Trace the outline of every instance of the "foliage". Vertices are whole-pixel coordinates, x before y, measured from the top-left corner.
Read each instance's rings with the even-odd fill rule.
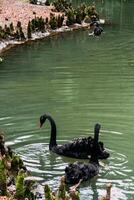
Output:
[[[66,25],[67,24],[69,26],[75,24],[73,23],[77,23],[81,24],[81,23],[84,19],[86,16],[93,17],[91,16],[96,16],[98,20],[99,17],[98,12],[97,14],[95,6],[85,5],[87,4],[83,3],[79,6],[77,8],[73,8],[71,3],[65,0],[55,0],[53,3],[53,4],[55,8],[58,12],[65,12],[65,13],[67,17]]]
[[[75,22],[75,14],[74,9],[68,9],[66,14],[67,18],[66,23],[67,26],[73,25]]]
[[[46,6],[50,6],[50,4],[49,0],[46,0],[45,4]]]
[[[41,17],[34,17],[36,18],[32,19],[29,25],[29,27],[31,30],[31,32],[39,31],[44,32],[45,30],[45,22],[43,18]]]
[[[66,16],[66,25],[69,26],[73,25],[75,23],[81,24],[85,19],[89,19],[87,20],[85,20],[89,23],[93,21],[94,19],[97,20],[99,19],[99,16],[96,10],[95,6],[88,5],[84,3],[83,3],[79,6],[75,8],[74,9],[72,5],[69,1],[65,0],[55,0],[53,3],[54,6],[56,11],[60,12],[64,12],[65,16],[64,18],[64,15],[60,15],[56,16],[50,13],[50,18],[49,20],[47,16],[44,20],[42,17],[36,17],[36,13],[34,11],[33,14],[35,14],[35,18],[30,21],[29,22],[27,26],[27,37],[29,40],[32,36],[32,33],[38,31],[45,32],[46,28],[50,28],[49,27],[53,30],[57,29],[55,28],[60,28],[63,24],[63,22]],[[14,27],[13,23],[9,23],[11,24],[9,26],[5,25],[5,26],[3,29],[0,25],[0,40],[5,39],[10,39],[25,40],[26,38],[24,33],[22,29],[21,23],[19,20],[16,27]],[[29,3],[37,4],[37,0],[28,0],[31,2]],[[45,6],[46,5],[50,5],[49,0],[46,0]]]
[[[51,29],[55,30],[57,27],[57,21],[55,15],[51,14],[50,15],[50,19],[49,24],[51,28]]]
[[[60,182],[60,184],[58,190],[58,198],[61,199],[67,200],[68,196],[67,198],[67,194],[65,186],[65,178],[66,177],[62,176]]]
[[[7,187],[6,180],[7,182],[6,174],[6,170],[5,165],[4,158],[1,157],[0,162],[0,195],[7,195]]]
[[[22,169],[21,169],[18,174],[16,180],[16,193],[15,197],[20,200],[22,199],[23,200],[24,198],[24,179],[26,175],[25,174],[24,170]]]
[[[29,200],[35,200],[35,196],[33,192],[32,191],[32,187],[35,182],[32,180],[26,180],[24,184],[24,194],[25,200],[27,198]]]
[[[28,1],[32,4],[37,4],[37,0],[30,0]]]
[[[72,8],[72,4],[69,2],[65,0],[55,0],[53,3],[54,6],[58,12],[66,12],[67,9],[71,9]]]
[[[25,36],[22,30],[21,23],[20,21],[17,22],[16,31],[16,39],[21,40],[25,40]]]
[[[61,15],[58,15],[57,20],[57,26],[58,28],[62,27],[64,19],[64,15],[60,16]]]
[[[27,29],[27,35],[28,39],[32,38],[32,29],[30,21],[29,21]]]

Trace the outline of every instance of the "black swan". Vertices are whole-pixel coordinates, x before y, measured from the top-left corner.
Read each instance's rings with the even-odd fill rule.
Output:
[[[85,181],[92,178],[98,174],[99,172],[98,152],[98,147],[99,131],[101,126],[98,124],[95,125],[95,130],[93,146],[93,150],[91,154],[90,163],[77,162],[69,164],[65,169],[65,182],[68,184],[75,184],[79,182],[80,180]]]
[[[101,27],[99,22],[98,21],[94,21],[90,23],[90,27],[94,26],[92,27],[94,27],[93,30],[93,35],[96,36],[100,36],[103,31],[103,28]]]
[[[103,28],[99,26],[95,26],[94,31],[93,31],[95,36],[100,36],[103,31]]]
[[[46,119],[48,119],[51,125],[51,133],[49,146],[49,150],[58,154],[61,155],[68,157],[83,159],[88,159],[88,156],[91,155],[91,154],[93,150],[93,144],[94,140],[92,137],[82,138],[78,138],[73,140],[68,143],[61,145],[57,145],[56,138],[56,125],[54,120],[49,114],[45,114],[40,117],[40,128],[45,123]],[[101,159],[105,159],[109,157],[109,153],[104,149],[104,146],[102,142],[98,142],[98,158]]]

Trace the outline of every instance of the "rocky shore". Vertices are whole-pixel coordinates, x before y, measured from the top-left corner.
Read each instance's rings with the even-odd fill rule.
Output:
[[[53,10],[53,6],[47,6],[35,5],[31,4],[27,1],[21,0],[1,0],[0,5],[0,26],[3,28],[6,26],[4,25],[9,26],[12,22],[14,26],[16,26],[18,21],[22,22],[21,23],[22,28],[26,35],[27,26],[30,19],[31,20],[35,18],[35,14],[36,16],[37,17],[50,18],[50,13],[52,13],[56,15],[60,14],[56,12],[56,13],[51,10]],[[24,41],[20,41],[12,39],[2,39],[0,42],[0,53],[2,53],[4,51],[17,44],[21,44],[28,41],[27,39]],[[51,34],[49,32],[43,33],[39,32],[41,33],[33,34],[31,39],[37,39],[45,37]]]
[[[15,28],[18,32],[18,22],[22,24],[19,31],[23,30],[24,35],[25,39],[20,39],[12,37],[8,37],[0,39],[0,54],[4,51],[10,48],[15,45],[25,43],[29,41],[30,40],[34,40],[50,36],[50,35],[57,34],[61,32],[71,31],[83,28],[88,28],[90,27],[90,23],[91,21],[89,16],[85,16],[87,17],[86,21],[81,19],[81,23],[77,23],[78,20],[83,17],[81,17],[85,11],[85,9],[87,13],[92,12],[92,14],[97,13],[94,6],[92,7],[89,6],[87,7],[83,4],[81,8],[80,7],[81,10],[74,10],[72,7],[68,9],[69,11],[68,18],[71,16],[70,20],[74,19],[71,12],[73,11],[74,13],[77,11],[78,13],[74,16],[78,19],[75,19],[76,23],[72,23],[71,25],[66,23],[68,19],[63,10],[56,10],[54,6],[52,4],[48,6],[44,5],[40,5],[30,4],[28,0],[1,0],[0,5],[0,28],[4,30],[9,31],[9,27],[10,27],[12,23],[14,27],[17,27],[17,29]],[[45,30],[41,31],[36,29],[30,33],[30,37],[26,36],[28,35],[27,31],[29,22],[31,22],[35,19],[41,19],[46,20],[47,18],[48,23],[52,18],[52,23],[55,23],[55,19],[57,20],[58,16],[64,16],[64,19],[61,27],[58,27],[52,28],[47,23]],[[63,4],[64,3],[66,2],[63,0]]]
[[[58,34],[64,32],[72,31],[80,29],[86,29],[90,27],[90,25],[86,23],[81,24],[83,25],[75,24],[74,23],[73,27],[64,26],[61,28],[59,28],[55,30],[49,30],[44,33],[40,32],[37,32],[33,33],[31,38],[30,39],[22,40],[24,41],[13,40],[15,39],[11,40],[13,39],[4,40],[0,41],[0,54],[7,50],[16,45],[21,45],[19,44],[27,43],[27,42],[39,39],[44,39],[42,38],[48,37],[52,35]]]

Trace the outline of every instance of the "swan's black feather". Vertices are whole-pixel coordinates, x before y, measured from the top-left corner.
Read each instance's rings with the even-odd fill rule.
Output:
[[[50,139],[49,148],[51,151],[56,153],[60,155],[74,158],[83,159],[88,159],[88,158],[91,154],[93,150],[94,137],[93,139],[92,137],[78,138],[73,140],[68,142],[68,143],[61,145],[57,145],[56,138],[56,133],[57,135],[56,129],[56,125],[54,119],[50,116],[51,115],[45,114],[40,117],[40,126],[42,126],[46,121],[46,119],[48,119],[51,125],[51,134]],[[104,149],[104,146],[102,142],[98,142],[97,144],[97,148],[98,158],[101,159],[105,159],[109,157],[109,153]],[[96,124],[96,129],[98,129],[100,128],[98,124],[98,128]]]

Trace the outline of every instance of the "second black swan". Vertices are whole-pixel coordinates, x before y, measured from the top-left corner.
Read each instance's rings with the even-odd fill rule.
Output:
[[[93,144],[94,140],[92,137],[82,138],[78,138],[71,141],[65,144],[61,145],[57,145],[56,138],[57,131],[56,130],[56,125],[54,120],[49,114],[45,114],[40,117],[40,127],[42,127],[42,126],[46,121],[47,119],[50,123],[51,127],[51,133],[49,145],[49,150],[58,154],[61,155],[68,157],[76,158],[81,159],[87,159],[90,154],[91,156],[91,154],[93,150]],[[108,152],[106,151],[102,142],[99,142],[97,143],[98,147],[98,158],[101,159],[106,159],[110,156]]]
[[[98,142],[99,136],[100,124],[96,124],[95,127],[95,132],[93,146],[93,150],[91,154],[90,163],[76,162],[69,164],[65,169],[65,182],[68,184],[75,184],[79,182],[80,180],[85,181],[92,178],[98,174],[99,172],[98,152]]]

